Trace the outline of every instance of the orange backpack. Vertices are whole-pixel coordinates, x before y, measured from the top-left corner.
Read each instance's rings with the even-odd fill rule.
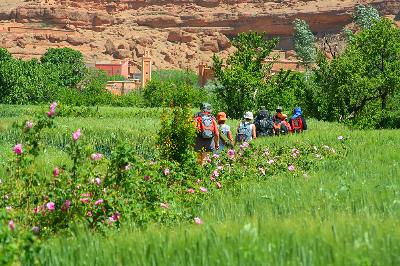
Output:
[[[199,131],[202,138],[207,139],[212,139],[214,136],[215,129],[215,125],[213,122],[213,118],[210,114],[204,113],[199,113],[196,119],[197,123],[197,127]]]

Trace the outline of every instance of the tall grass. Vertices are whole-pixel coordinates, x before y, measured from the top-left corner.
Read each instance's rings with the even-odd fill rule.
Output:
[[[142,229],[132,225],[101,235],[80,228],[75,230],[72,235],[63,235],[44,241],[40,258],[43,265],[400,265],[400,155],[397,148],[400,138],[400,130],[352,131],[339,124],[318,122],[311,120],[308,131],[301,135],[259,139],[254,144],[269,147],[276,147],[289,144],[294,147],[306,142],[316,145],[340,145],[336,137],[343,134],[347,146],[344,159],[323,161],[319,169],[304,176],[280,175],[264,180],[252,180],[251,176],[244,182],[234,187],[226,187],[199,206],[193,206],[194,211],[204,221],[204,225],[178,224],[173,227],[160,227],[155,224]],[[88,143],[113,145],[113,141],[124,139],[135,145],[154,150],[154,139],[150,138],[145,141],[140,137],[154,135],[159,126],[156,111],[146,116],[147,109],[127,109],[110,108],[101,110],[98,117],[77,118],[67,117],[57,118],[58,129],[46,133],[46,141],[50,146],[47,154],[40,159],[45,170],[48,160],[61,160],[65,154],[56,147],[70,138],[70,134],[78,127],[82,128],[83,135],[89,138]],[[0,137],[0,148],[9,151],[11,145],[7,142],[18,136],[8,127],[15,117],[5,114],[1,120]],[[228,121],[235,129],[238,121]],[[47,169],[48,175],[52,169]]]

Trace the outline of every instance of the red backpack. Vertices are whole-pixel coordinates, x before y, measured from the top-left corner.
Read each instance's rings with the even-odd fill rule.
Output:
[[[303,129],[303,123],[301,117],[296,117],[298,118],[292,119],[291,124],[292,129],[294,133],[301,133]]]

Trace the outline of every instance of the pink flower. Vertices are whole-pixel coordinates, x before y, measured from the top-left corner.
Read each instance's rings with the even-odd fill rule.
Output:
[[[171,171],[167,168],[163,170],[163,174],[166,176],[168,176],[170,172]]]
[[[344,139],[344,137],[340,135],[341,136],[339,136],[336,138],[340,141],[343,141]]]
[[[272,159],[268,161],[268,164],[272,165],[274,163],[274,159],[273,161]]]
[[[219,154],[215,154],[217,153],[213,154],[213,158],[216,159],[220,158],[219,157]]]
[[[51,212],[55,210],[55,203],[54,202],[50,202],[46,204],[47,209]]]
[[[92,211],[88,211],[87,214],[88,217],[92,217],[93,214]]]
[[[22,144],[16,144],[13,149],[14,153],[18,155],[21,155],[23,153]]]
[[[62,211],[65,211],[69,209],[71,205],[71,201],[69,200],[65,200],[65,201],[62,207],[61,208]]]
[[[233,149],[229,149],[227,152],[228,157],[231,159],[233,159],[235,155],[235,151]]]
[[[102,159],[103,155],[104,154],[99,153],[95,153],[91,155],[91,159],[92,161],[96,161]]]
[[[96,178],[95,179],[95,183],[98,185],[102,184],[101,183],[101,179],[98,177]]]
[[[289,165],[288,168],[289,172],[290,170],[291,172],[295,170],[295,166],[293,165]]]
[[[60,172],[58,167],[55,167],[53,170],[53,175],[54,177],[58,177]]]
[[[216,186],[219,190],[220,188],[221,190],[222,186],[220,182],[216,182]]]
[[[168,203],[162,203],[160,204],[161,208],[168,209],[169,207]]]
[[[195,217],[194,220],[195,224],[203,224],[203,222],[199,217]]]
[[[102,199],[100,199],[96,201],[95,204],[95,205],[99,205],[103,203],[105,201]]]
[[[9,212],[12,210],[12,206],[6,206],[6,211]]]
[[[220,171],[224,169],[225,168],[221,165],[217,167],[217,170],[221,170]]]
[[[8,224],[9,226],[10,231],[14,231],[15,229],[15,225],[13,221],[14,220],[10,220]]]
[[[75,142],[80,138],[81,134],[79,127],[76,132],[73,133],[72,137]]]
[[[81,198],[80,201],[84,203],[88,203],[89,202],[89,198]]]
[[[204,192],[208,192],[208,190],[206,188],[202,187],[199,188],[200,191],[206,193]]]
[[[190,188],[186,191],[191,194],[195,193],[195,190],[192,188]]]
[[[265,175],[266,173],[264,168],[260,167],[259,166],[259,170],[262,175]]]
[[[34,214],[38,214],[40,211],[40,206],[36,207],[34,209]]]
[[[249,147],[249,143],[248,142],[244,142],[240,145],[240,149],[244,149],[248,147]]]
[[[34,126],[33,125],[32,121],[26,121],[25,127],[29,129],[30,129]]]
[[[152,178],[151,177],[146,175],[145,177],[144,175],[144,180],[147,181],[148,181]]]
[[[109,216],[109,221],[111,222],[115,222],[119,220],[121,216],[119,212],[118,211],[116,212],[110,217]]]
[[[216,178],[217,177],[219,176],[219,172],[216,170],[214,170],[212,174],[212,176]]]
[[[196,182],[198,184],[202,181],[199,179],[197,179]]]

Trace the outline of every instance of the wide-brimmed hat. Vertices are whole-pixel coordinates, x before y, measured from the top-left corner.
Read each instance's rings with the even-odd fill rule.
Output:
[[[253,117],[253,113],[249,111],[245,113],[244,116],[245,119],[251,119],[252,121]]]
[[[217,120],[220,121],[226,121],[227,119],[226,113],[224,112],[219,112],[217,115]]]

